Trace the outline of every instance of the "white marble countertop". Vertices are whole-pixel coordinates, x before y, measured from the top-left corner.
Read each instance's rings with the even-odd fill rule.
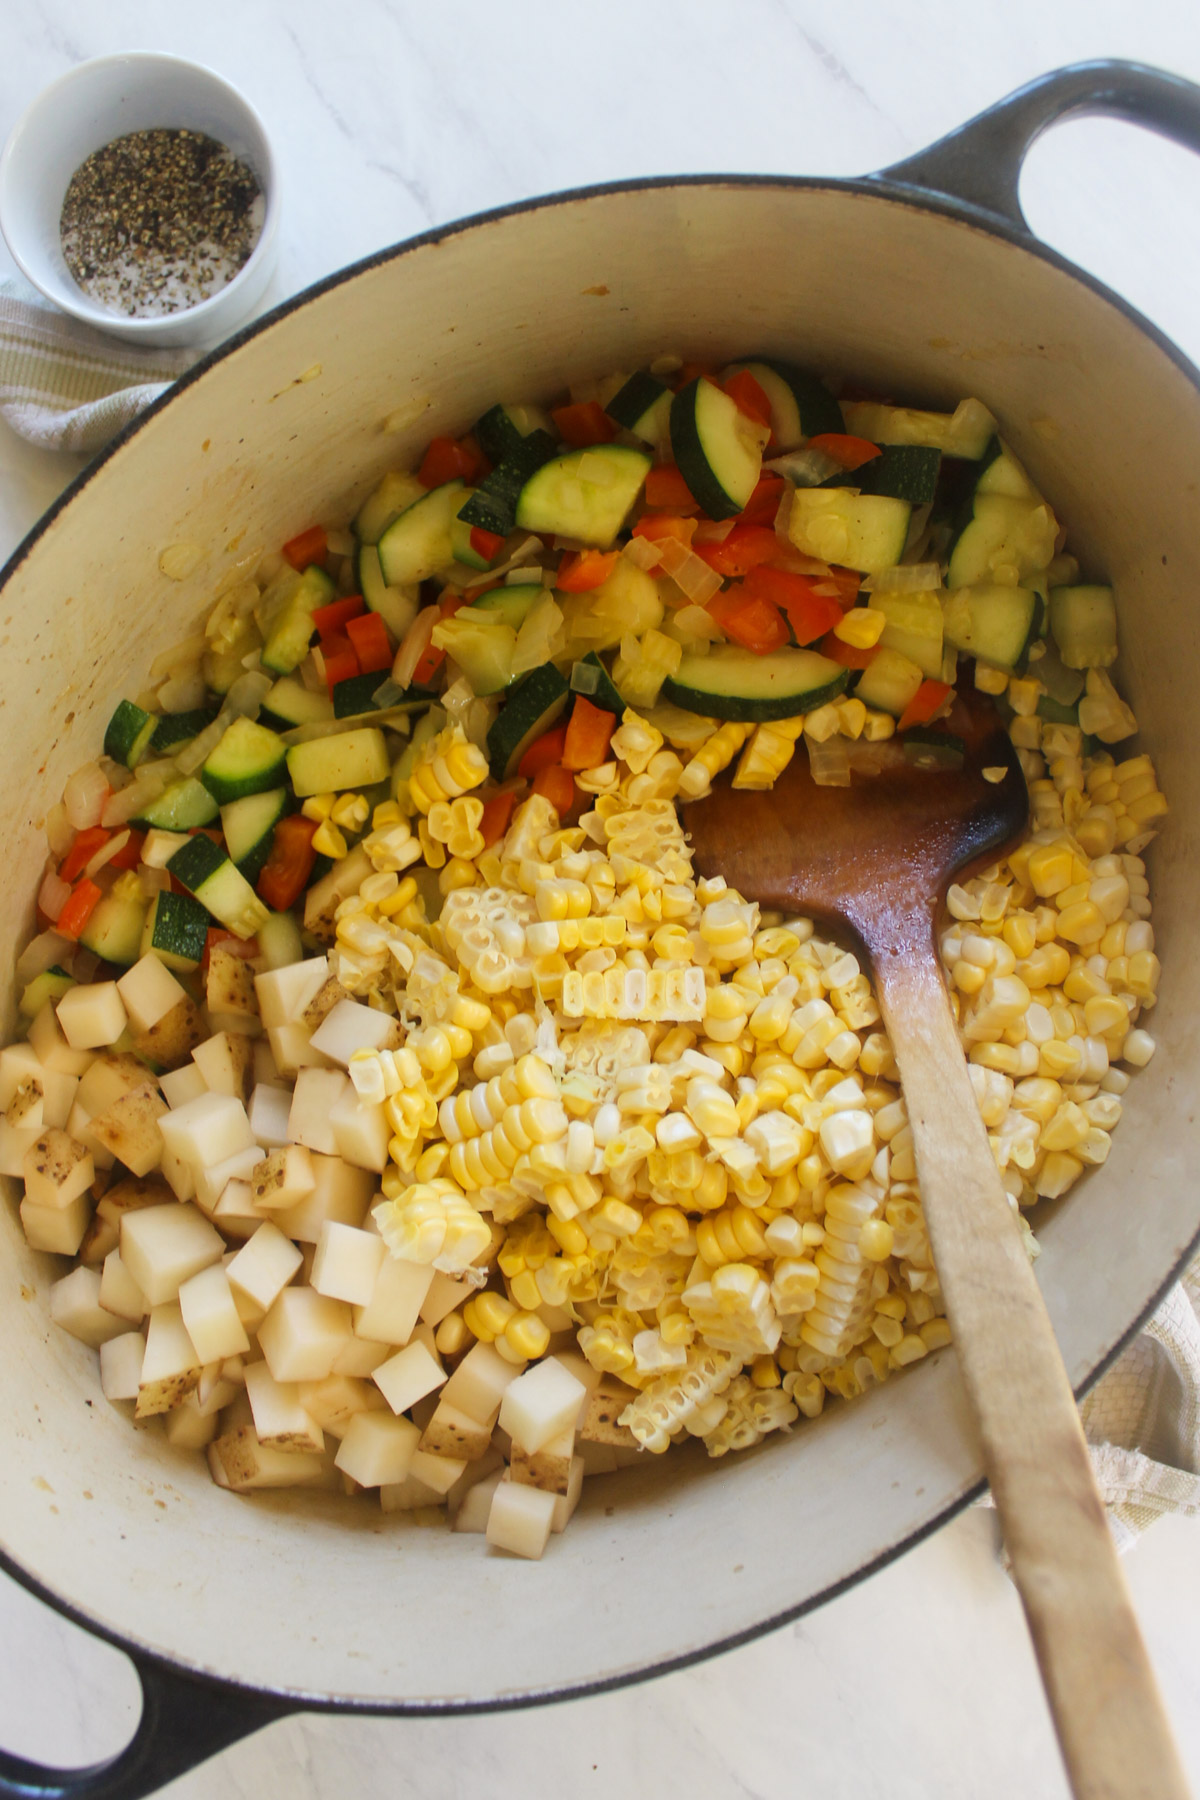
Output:
[[[430,225],[539,192],[625,176],[699,169],[858,174],[908,155],[1032,76],[1072,60],[1118,54],[1200,78],[1200,15],[1184,0],[1007,0],[965,9],[954,0],[831,7],[801,0],[607,0],[593,12],[540,0],[460,0],[453,8],[394,1],[216,0],[184,9],[135,0],[6,0],[0,79],[0,139],[40,87],[82,58],[131,47],[168,50],[206,62],[240,86],[261,111],[277,148],[286,193],[276,300],[349,261]],[[997,1561],[993,1516],[973,1510],[883,1572],[799,1623],[707,1664],[625,1692],[531,1712],[446,1722],[296,1717],[240,1744],[177,1784],[190,1800],[241,1792],[263,1799],[419,1793],[423,1800],[617,1791],[631,1800],[684,1791],[698,1800],[807,1794],[833,1800],[1060,1800],[1066,1791],[1016,1597]],[[1200,361],[1200,162],[1118,123],[1087,121],[1052,134],[1030,157],[1022,197],[1035,229],[1129,298]],[[113,1753],[130,1733],[138,1696],[130,1667],[0,1577],[0,1744],[29,1756],[80,1764]],[[1167,1519],[1126,1560],[1135,1599],[1194,1784],[1200,1779],[1200,1522]],[[0,556],[6,555],[80,464],[32,450],[0,426]]]

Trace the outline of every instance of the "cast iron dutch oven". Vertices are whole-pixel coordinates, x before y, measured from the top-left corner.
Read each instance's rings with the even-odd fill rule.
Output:
[[[1200,960],[1187,954],[1200,876],[1198,786],[1200,376],[1175,348],[1120,300],[1030,236],[1017,200],[1018,171],[1030,143],[1062,116],[1105,112],[1200,149],[1200,90],[1163,72],[1115,62],[1072,67],[1032,83],[918,157],[857,181],[709,176],[623,183],[532,202],[440,229],[371,258],[287,303],[200,364],[74,484],[14,555],[2,577],[4,790],[0,903],[11,951],[29,934],[44,841],[38,825],[75,767],[92,757],[126,676],[190,629],[224,573],[368,490],[386,468],[407,463],[435,431],[463,429],[496,395],[548,395],[563,378],[638,366],[667,346],[694,358],[770,352],[933,406],[975,392],[993,409],[1068,526],[1085,565],[1113,579],[1123,613],[1123,673],[1173,812],[1154,859],[1155,924],[1167,978],[1153,1021],[1159,1055],[1133,1089],[1110,1159],[1042,1224],[1039,1274],[1073,1384],[1091,1382],[1154,1305],[1200,1233]],[[701,1455],[605,1479],[540,1564],[485,1554],[479,1539],[421,1530],[325,1495],[235,1497],[214,1487],[202,1462],[131,1426],[101,1399],[93,1353],[49,1325],[45,1293],[61,1268],[26,1249],[13,1205],[0,1209],[5,1353],[0,1363],[0,1539],[4,1567],[29,1589],[134,1657],[145,1697],[138,1733],[113,1764],[70,1774],[0,1756],[0,1793],[135,1799],[268,1721],[298,1708],[446,1715],[578,1696],[679,1667],[778,1626],[858,1580],[943,1523],[980,1489],[980,1464],[950,1352],[749,1456],[710,1466]],[[159,573],[160,551],[178,541],[203,546],[204,564],[182,584]]]

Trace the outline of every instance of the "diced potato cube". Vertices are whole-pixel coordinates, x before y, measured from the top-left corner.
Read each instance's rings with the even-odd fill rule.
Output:
[[[335,1460],[335,1466],[363,1487],[376,1487],[403,1481],[408,1473],[420,1435],[418,1428],[410,1421],[383,1411],[365,1411],[355,1415],[350,1421]]]
[[[135,1031],[149,1031],[187,996],[184,988],[156,955],[148,953],[119,978],[116,985],[130,1023]]]
[[[575,1436],[573,1424],[569,1424],[550,1439],[536,1452],[526,1452],[514,1442],[510,1467],[513,1482],[539,1487],[561,1496],[567,1495],[572,1463],[575,1459]]]
[[[36,1076],[30,1076],[18,1085],[4,1115],[11,1128],[41,1130],[46,1128],[44,1113],[44,1090],[40,1073]]]
[[[125,1266],[118,1248],[114,1248],[105,1259],[100,1277],[99,1304],[120,1321],[139,1325],[150,1309],[144,1294]]]
[[[329,975],[328,958],[319,956],[256,975],[254,983],[263,1024],[269,1028],[298,1022],[308,1004],[324,984]]]
[[[355,1051],[398,1047],[401,1035],[396,1020],[391,1014],[362,1004],[350,998],[343,998],[336,1003],[312,1033],[311,1043],[333,1062],[346,1067]]]
[[[310,1034],[306,1026],[298,1023],[269,1027],[267,1034],[268,1044],[279,1074],[284,1077],[294,1076],[299,1070],[308,1067],[328,1068],[329,1064],[322,1053],[312,1047]]]
[[[171,1193],[162,1180],[155,1176],[148,1178],[130,1177],[117,1182],[105,1192],[96,1206],[95,1213],[79,1251],[82,1260],[93,1267],[102,1264],[107,1255],[119,1245],[120,1221],[126,1211],[140,1210],[152,1205],[171,1204]]]
[[[338,1154],[351,1164],[381,1174],[388,1165],[388,1145],[392,1134],[383,1105],[364,1102],[358,1096],[348,1080],[346,1086],[330,1107],[329,1120]]]
[[[218,1420],[215,1412],[205,1413],[198,1404],[194,1390],[165,1415],[165,1436],[175,1448],[194,1451],[203,1449],[217,1436]]]
[[[78,1076],[47,1068],[40,1061],[30,1043],[17,1043],[0,1051],[0,1110],[14,1127],[42,1129],[65,1126],[78,1088]],[[26,1107],[14,1114],[14,1104],[31,1083],[41,1092],[41,1121]]]
[[[179,1403],[197,1384],[201,1370],[201,1364],[185,1328],[178,1302],[154,1305],[149,1317],[146,1346],[136,1407],[136,1417],[145,1418],[166,1412]]]
[[[381,1510],[385,1514],[400,1513],[413,1513],[426,1509],[442,1507],[443,1501],[439,1493],[410,1473],[402,1482],[382,1484],[378,1490]],[[430,1517],[441,1518],[445,1516],[439,1513]]]
[[[565,1494],[556,1495],[551,1529],[553,1533],[562,1533],[577,1507],[581,1496],[585,1471],[583,1459],[578,1455],[572,1458]]]
[[[97,1272],[81,1265],[51,1286],[49,1298],[50,1317],[59,1327],[80,1341],[95,1348],[127,1331],[127,1321],[117,1318],[102,1306],[100,1297],[101,1279]]]
[[[637,1449],[639,1443],[630,1430],[617,1422],[622,1412],[636,1397],[636,1391],[610,1376],[605,1376],[590,1395],[583,1413],[580,1436],[582,1442]]]
[[[0,1117],[0,1174],[18,1178],[23,1176],[25,1157],[39,1141],[43,1134],[42,1130],[36,1127],[24,1127],[14,1126],[4,1117]]]
[[[258,1147],[254,1145],[215,1164],[195,1169],[196,1199],[201,1208],[211,1213],[230,1182],[236,1180],[249,1181],[261,1158]]]
[[[255,988],[254,973],[247,959],[230,951],[225,945],[217,944],[210,953],[205,992],[205,1003],[210,1014],[225,1014],[243,1017],[248,1023],[240,1029],[259,1029],[259,1006]]]
[[[192,1053],[192,1061],[200,1071],[209,1090],[232,1096],[244,1104],[252,1087],[253,1047],[251,1039],[244,1034],[221,1031],[196,1046]]]
[[[115,981],[78,985],[68,990],[57,1003],[56,1012],[59,1023],[69,1046],[77,1050],[97,1048],[115,1043],[125,1029],[128,1021],[125,1007]]]
[[[186,995],[175,1006],[151,1027],[134,1035],[133,1043],[136,1054],[156,1069],[174,1070],[186,1062],[193,1050],[205,1037],[206,1029],[201,1013],[193,1000]]]
[[[91,1152],[61,1129],[51,1129],[40,1134],[26,1151],[22,1160],[26,1197],[31,1205],[50,1208],[69,1206],[90,1188],[95,1178],[94,1161]]]
[[[354,1311],[354,1330],[357,1336],[399,1346],[408,1344],[416,1325],[420,1306],[429,1288],[434,1272],[430,1266],[406,1262],[386,1255],[380,1266],[375,1288],[368,1304]]]
[[[459,1409],[482,1424],[491,1425],[495,1420],[507,1389],[520,1375],[524,1365],[508,1363],[491,1345],[476,1343],[467,1353],[447,1382],[440,1397],[442,1403]]]
[[[59,1022],[53,1002],[48,1001],[29,1026],[28,1041],[43,1067],[80,1078],[93,1060],[91,1051],[74,1049],[68,1044]]]
[[[486,1533],[494,1496],[503,1474],[503,1469],[497,1469],[469,1488],[454,1514],[452,1529],[457,1532]]]
[[[446,1378],[445,1371],[436,1357],[421,1342],[412,1342],[375,1369],[372,1378],[395,1414],[407,1412],[416,1402],[443,1384]]]
[[[279,1450],[259,1444],[252,1426],[244,1425],[223,1433],[210,1445],[210,1465],[217,1480],[216,1467],[220,1469],[225,1485],[238,1493],[267,1488],[317,1484],[325,1473],[322,1458],[316,1453]]]
[[[178,1201],[188,1201],[196,1197],[196,1180],[194,1170],[191,1164],[183,1161],[171,1150],[164,1148],[160,1168],[160,1172]]]
[[[249,1179],[253,1204],[264,1212],[293,1207],[315,1189],[316,1179],[310,1152],[301,1145],[287,1145],[260,1159],[251,1172]]]
[[[386,1251],[382,1240],[374,1234],[336,1221],[326,1221],[318,1241],[311,1276],[311,1286],[321,1294],[356,1305],[366,1305],[371,1300]]]
[[[282,1450],[319,1452],[325,1447],[322,1428],[307,1412],[301,1403],[298,1385],[276,1382],[265,1362],[249,1364],[246,1369],[246,1388],[253,1414],[255,1430],[261,1444]]]
[[[198,1171],[225,1161],[240,1151],[255,1148],[255,1142],[244,1106],[234,1097],[209,1092],[163,1115],[159,1127],[167,1148]]]
[[[186,1063],[182,1068],[164,1072],[159,1079],[159,1085],[169,1108],[176,1111],[208,1091],[208,1085],[196,1063]]]
[[[307,1004],[298,1022],[313,1036],[328,1016],[342,1001],[351,999],[349,992],[336,976],[330,975]]]
[[[466,1461],[434,1455],[419,1448],[412,1455],[408,1473],[429,1487],[440,1497],[445,1496],[466,1469]]]
[[[231,1285],[245,1295],[263,1313],[267,1312],[301,1267],[302,1255],[273,1222],[264,1222],[226,1266]]]
[[[553,1523],[555,1496],[543,1489],[525,1486],[502,1477],[495,1488],[486,1528],[487,1541],[494,1547],[531,1559],[539,1559],[545,1550]]]
[[[314,1190],[292,1207],[278,1211],[274,1216],[281,1229],[296,1242],[315,1245],[319,1240],[322,1227],[328,1221],[337,1221],[357,1227],[362,1226],[375,1189],[375,1184],[370,1173],[352,1166],[336,1156],[329,1156],[313,1153],[312,1164],[315,1181]]]
[[[90,1122],[90,1133],[136,1176],[145,1176],[161,1162],[164,1145],[158,1122],[168,1110],[157,1089],[157,1084],[148,1081],[115,1102],[104,1111],[93,1116]]]
[[[420,1309],[420,1318],[435,1328],[457,1307],[479,1292],[478,1286],[469,1279],[451,1276],[439,1271],[435,1273],[432,1282]]]
[[[128,1330],[100,1345],[100,1371],[102,1392],[109,1401],[136,1401],[140,1385],[145,1343],[141,1332]]]
[[[372,785],[388,778],[390,767],[384,735],[378,727],[358,727],[316,740],[292,746],[287,753],[288,775],[297,796],[302,798],[329,791],[340,792]]]
[[[259,1343],[271,1372],[277,1381],[320,1381],[332,1372],[338,1353],[351,1334],[351,1311],[344,1303],[324,1297],[310,1288],[285,1287],[278,1297],[258,1330]]]
[[[62,1255],[76,1255],[83,1240],[91,1215],[91,1197],[84,1194],[64,1208],[39,1206],[26,1200],[21,1203],[20,1216],[26,1239],[31,1249]]]
[[[123,1261],[153,1310],[177,1299],[181,1284],[200,1270],[220,1261],[226,1247],[219,1233],[192,1204],[172,1204],[127,1212],[121,1220],[120,1248]]]
[[[567,1427],[573,1428],[587,1394],[586,1388],[556,1358],[550,1357],[534,1365],[517,1378],[506,1390],[500,1407],[499,1424],[521,1449],[531,1454],[538,1451]]]
[[[33,1047],[27,1042],[14,1044],[0,1049],[0,1112],[6,1113],[20,1088],[31,1079],[42,1083],[44,1069]]]
[[[212,1219],[226,1238],[244,1242],[251,1237],[263,1221],[262,1216],[254,1206],[250,1184],[247,1180],[234,1179],[228,1181],[212,1212]]]
[[[116,1100],[142,1086],[149,1078],[146,1069],[137,1057],[123,1051],[104,1050],[93,1056],[87,1070],[80,1080],[76,1095],[77,1103],[90,1115],[102,1112]]]
[[[394,1347],[390,1344],[354,1335],[340,1351],[333,1370],[334,1376],[365,1378],[373,1374],[374,1370],[391,1355]]]
[[[371,1389],[367,1381],[334,1373],[319,1382],[297,1383],[298,1401],[310,1418],[332,1436],[342,1438],[351,1420],[357,1413],[382,1406],[381,1397]]]
[[[479,1421],[443,1399],[439,1403],[425,1427],[420,1444],[421,1450],[437,1455],[470,1462],[484,1457],[491,1446],[492,1427]]]
[[[332,1108],[351,1085],[347,1076],[341,1070],[320,1068],[301,1068],[297,1074],[289,1118],[289,1141],[327,1155],[338,1155],[337,1141],[329,1115]]]
[[[251,1128],[258,1143],[268,1149],[285,1146],[288,1142],[287,1131],[292,1097],[291,1090],[260,1079],[252,1092],[249,1110]]]
[[[183,1321],[202,1364],[217,1362],[248,1351],[250,1344],[236,1309],[226,1269],[216,1262],[180,1284],[178,1295]]]

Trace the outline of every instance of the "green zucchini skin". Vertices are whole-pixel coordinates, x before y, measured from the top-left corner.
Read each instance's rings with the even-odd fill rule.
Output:
[[[170,784],[131,823],[140,828],[156,827],[172,831],[185,831],[208,824],[217,817],[218,803],[203,783],[193,777],[187,777]]]
[[[529,673],[509,694],[487,737],[487,752],[493,777],[501,781],[511,778],[527,748],[534,740],[553,725],[566,707],[570,689],[567,680],[551,662]]]
[[[663,697],[679,707],[704,716],[745,723],[762,723],[803,714],[838,697],[846,688],[850,671],[811,650],[784,649],[761,656],[734,646],[720,646],[705,656],[684,656],[675,675],[663,682]]]
[[[187,973],[197,968],[202,960],[211,919],[204,906],[190,895],[163,890],[156,895],[145,921],[141,945],[141,954],[153,953],[173,971]]]
[[[540,536],[556,533],[604,550],[611,547],[640,493],[652,464],[649,455],[639,450],[610,444],[569,452],[540,466],[522,487],[515,513],[515,524]],[[608,477],[602,485],[585,473],[589,464],[605,467]]]
[[[670,443],[679,471],[701,509],[714,521],[737,516],[747,504],[761,472],[761,446],[755,455],[751,454],[735,403],[715,384],[699,376],[680,389],[670,405]]]
[[[129,700],[122,698],[110,719],[104,736],[104,754],[131,769],[135,768],[153,742],[160,722],[157,715],[147,712]]]
[[[160,717],[151,742],[151,750],[158,754],[165,755],[178,750],[191,741],[210,725],[218,715],[218,710],[205,708],[181,713],[165,714]]]
[[[936,495],[942,459],[941,451],[930,446],[883,446],[880,455],[853,471],[851,478],[863,494],[885,496],[905,501],[914,506],[932,504]],[[838,485],[837,479],[832,478],[823,485]]]
[[[470,526],[477,526],[506,537],[514,530],[518,505],[523,489],[537,470],[557,455],[557,445],[548,432],[537,428],[510,450],[461,507],[456,516]]]
[[[594,650],[579,660],[582,666],[596,671],[596,687],[590,691],[576,685],[572,679],[572,690],[588,699],[592,705],[615,714],[619,719],[626,711],[626,704],[599,655]]]
[[[231,723],[201,768],[200,777],[219,805],[279,786],[284,774],[286,747],[278,734],[248,718],[240,717]]]

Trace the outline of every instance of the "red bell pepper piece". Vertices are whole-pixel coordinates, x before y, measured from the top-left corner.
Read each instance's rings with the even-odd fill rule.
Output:
[[[897,729],[902,732],[912,726],[927,724],[938,712],[952,691],[950,684],[931,679],[925,679],[899,719]]]
[[[677,538],[686,545],[691,545],[698,523],[697,519],[670,514],[647,514],[638,520],[632,528],[632,536],[645,538],[655,541],[669,537]]]
[[[618,428],[596,401],[569,404],[552,410],[551,414],[562,440],[572,448],[586,448],[594,445],[611,442],[617,435]]]
[[[306,818],[303,814],[292,814],[281,818],[276,826],[268,858],[256,885],[256,890],[263,901],[275,911],[287,911],[299,897],[308,882],[317,855],[311,842],[318,828],[317,822]]]
[[[694,513],[700,510],[699,505],[692,494],[678,468],[672,464],[665,464],[651,468],[647,475],[644,490],[644,496],[647,506],[677,513]]]
[[[503,535],[475,525],[470,531],[469,540],[472,549],[489,563],[494,562],[502,550],[506,541]]]
[[[807,645],[831,631],[844,615],[837,600],[815,593],[813,581],[808,577],[760,565],[749,572],[743,585],[747,594],[770,602],[784,611],[798,644]]]
[[[74,887],[53,928],[63,936],[77,941],[102,895],[102,891],[96,883],[84,877]]]
[[[788,627],[778,607],[762,597],[747,593],[744,586],[727,589],[717,595],[708,603],[707,610],[729,639],[758,654],[763,654],[783,648],[789,643]]]
[[[314,610],[312,614],[312,623],[322,638],[340,632],[349,620],[363,614],[364,602],[361,595],[350,595]]]
[[[691,381],[698,378],[707,378],[716,383],[717,371],[714,365],[698,361],[685,361],[673,377],[665,378],[675,391],[679,391]]]
[[[70,884],[74,882],[101,847],[108,842],[112,834],[100,826],[80,829],[58,869],[59,877]]]
[[[735,523],[730,531],[719,541],[701,542],[698,534],[693,546],[697,554],[720,575],[740,578],[759,565],[768,562],[779,554],[781,547],[774,531],[765,526],[740,523]]]
[[[846,471],[852,470],[882,454],[880,447],[866,439],[848,434],[836,433],[822,433],[809,439],[806,448],[821,450],[840,464]]]
[[[565,818],[574,804],[576,791],[573,774],[559,764],[548,764],[537,771],[532,784],[532,792],[546,797],[559,815],[560,820]]]
[[[530,745],[519,762],[517,773],[526,779],[534,778],[544,767],[560,764],[566,740],[567,724],[565,720],[544,733]]]
[[[516,789],[508,789],[494,795],[485,802],[479,828],[486,849],[500,841],[506,834],[517,797]]]
[[[821,654],[845,668],[859,670],[868,667],[878,654],[879,644],[867,648],[852,645],[837,637],[835,631],[830,631],[821,641],[818,647]]]
[[[430,640],[413,670],[412,686],[427,687],[445,660],[445,650],[434,646]],[[469,603],[467,595],[448,589],[443,592],[438,604],[441,618],[451,617],[462,607]],[[472,597],[485,589],[472,590]]]
[[[131,829],[127,843],[109,859],[107,866],[117,870],[125,871],[134,869],[140,864],[145,838],[144,833]]]
[[[616,716],[610,711],[598,707],[581,694],[576,699],[567,728],[561,760],[563,767],[571,772],[598,767],[607,757],[610,741],[617,724]]]
[[[430,443],[418,471],[418,480],[427,488],[433,488],[455,479],[461,479],[468,484],[478,480],[485,463],[475,439],[469,435],[463,438],[435,437]]]
[[[616,565],[619,555],[617,551],[603,552],[590,549],[575,553],[567,553],[556,574],[554,585],[560,592],[577,593],[591,591],[599,587],[608,579]]]
[[[311,565],[323,562],[327,554],[327,540],[324,528],[319,525],[314,525],[287,542],[282,547],[282,555],[299,572]]]
[[[786,484],[783,477],[772,474],[763,474],[760,478],[746,506],[738,517],[738,523],[773,527]]]
[[[327,688],[330,694],[338,683],[362,672],[353,646],[348,638],[339,633],[323,639],[320,647],[323,660]]]
[[[368,612],[347,621],[346,632],[357,658],[361,672],[372,673],[390,669],[394,655],[384,621],[378,613]]]
[[[734,402],[741,413],[756,423],[771,428],[771,411],[769,399],[761,386],[749,371],[741,370],[723,383],[724,390]]]

